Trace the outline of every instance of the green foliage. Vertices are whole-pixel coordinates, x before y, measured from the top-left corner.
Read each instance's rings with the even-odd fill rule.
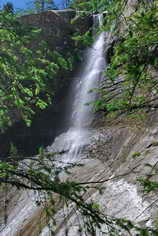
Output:
[[[1,71],[0,78],[0,130],[3,130],[12,124],[13,118],[14,116],[24,120],[28,126],[30,126],[32,117],[37,109],[45,109],[51,102],[52,93],[56,88],[56,82],[53,78],[57,71],[61,68],[68,69],[68,63],[58,52],[51,52],[48,48],[47,43],[42,41],[37,41],[41,30],[18,23],[19,22],[14,15],[1,12],[0,15],[0,22],[1,26],[0,31],[0,67]],[[51,91],[49,87],[50,83],[52,87]]]
[[[158,146],[158,141],[155,141],[150,144],[153,146]]]
[[[75,46],[79,48],[80,47],[86,47],[91,45],[93,41],[92,35],[90,31],[90,30],[85,33],[81,35],[77,33],[76,32],[72,38],[75,42]]]
[[[146,163],[146,167],[148,167],[149,171],[145,174],[146,175],[140,178],[138,178],[138,181],[143,187],[144,192],[147,192],[148,193],[156,191],[157,192],[158,187],[158,183],[157,179],[158,175],[158,168],[157,166],[158,162],[157,162],[154,164]]]
[[[80,11],[83,11],[89,13],[95,13],[102,12],[106,10],[108,4],[109,6],[110,2],[109,0],[76,0],[72,2],[71,7],[76,9]]]
[[[138,180],[144,188],[144,191],[148,193],[157,189],[158,189],[158,182],[156,181],[152,181],[148,179],[141,178],[139,179]]]
[[[41,12],[45,10],[53,9],[56,10],[57,8],[53,0],[34,0],[34,5],[35,9],[39,12]]]
[[[6,13],[12,13],[10,14],[14,13],[14,7],[12,3],[10,2],[8,2],[4,4],[3,7],[3,11]]]
[[[99,92],[100,94],[100,100],[95,103],[96,110],[101,110],[107,113],[113,112],[118,114],[129,113],[143,109],[149,110],[158,107],[157,99],[158,83],[157,79],[154,73],[157,69],[157,51],[158,41],[157,43],[158,34],[157,25],[158,19],[157,0],[150,4],[140,1],[131,15],[127,17],[123,14],[126,8],[127,1],[121,0],[117,2],[113,0],[109,6],[107,15],[105,29],[110,31],[115,35],[119,36],[119,40],[117,40],[113,47],[113,55],[110,63],[105,72],[106,79],[102,87]],[[119,31],[120,27],[124,29]],[[117,25],[117,30],[115,30]]]

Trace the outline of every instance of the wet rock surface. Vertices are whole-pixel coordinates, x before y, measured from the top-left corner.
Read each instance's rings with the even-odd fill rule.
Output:
[[[92,181],[101,181],[105,180],[105,182],[100,184],[100,186],[105,188],[101,196],[98,191],[93,189],[89,191],[88,196],[100,204],[104,212],[109,215],[120,218],[126,218],[136,222],[139,222],[141,226],[151,226],[157,217],[157,206],[156,208],[157,198],[155,194],[144,194],[140,185],[137,180],[138,177],[146,176],[152,169],[146,164],[154,165],[158,162],[158,158],[157,154],[158,150],[156,143],[158,139],[158,130],[155,122],[152,126],[144,128],[117,127],[101,128],[94,130],[90,133],[90,141],[84,148],[82,152],[82,159],[81,161],[84,165],[84,167],[75,167],[70,178],[79,182]],[[38,228],[42,222],[38,225],[37,219],[40,220],[38,212],[41,214],[41,210],[37,209],[29,219],[26,215],[21,223],[21,229],[22,235],[33,235],[37,236],[41,233]],[[75,223],[76,221],[76,215],[74,214],[68,215],[69,222],[68,224],[70,235],[77,235],[78,227]],[[56,235],[64,235],[65,229],[63,218],[61,216],[63,210],[60,210],[56,216],[58,224],[57,225]],[[49,235],[47,227],[45,228],[41,235]],[[19,199],[15,199],[14,204],[21,204]],[[20,235],[17,233],[12,234],[1,234],[11,236]],[[19,205],[19,217],[22,210]],[[12,211],[17,213],[17,210],[10,208]],[[9,217],[11,223],[14,217]],[[36,227],[32,227],[34,226],[36,221]],[[33,203],[31,202],[28,206]]]
[[[140,129],[125,127],[102,128],[91,135],[91,142],[84,150],[84,156],[81,162],[84,163],[84,167],[78,167],[73,171],[72,178],[79,182],[96,181],[102,181],[104,182],[98,185],[104,189],[101,196],[98,191],[93,190],[95,189],[89,191],[88,196],[100,205],[105,214],[119,218],[125,218],[138,223],[141,227],[154,225],[157,215],[157,198],[156,194],[145,194],[137,179],[140,177],[144,177],[151,172],[149,165],[153,166],[157,164],[158,161],[157,156],[158,146],[153,144],[158,138],[158,132],[157,127],[153,126],[154,127]],[[63,223],[60,216],[61,212],[57,217],[59,225],[55,235],[63,235],[67,228],[71,236],[74,235],[80,235],[78,231],[80,226],[77,223],[77,215],[69,213],[67,227]],[[46,227],[42,235],[47,236],[48,235],[48,230]],[[133,231],[133,236],[136,234]],[[120,235],[127,235],[123,233]],[[87,199],[86,195],[84,199]]]

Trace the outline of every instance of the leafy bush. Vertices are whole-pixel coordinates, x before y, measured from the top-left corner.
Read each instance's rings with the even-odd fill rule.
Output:
[[[59,69],[60,68],[68,69],[68,65],[65,59],[57,52],[51,52],[48,48],[47,43],[43,41],[39,42],[38,39],[40,33],[39,29],[24,25],[19,22],[15,16],[1,12],[0,17],[0,66],[1,71],[0,78],[0,131],[11,125],[14,120],[14,116],[24,120],[28,126],[31,122],[31,118],[34,114],[36,109],[44,109],[51,103],[51,99],[56,83],[54,76]],[[50,89],[49,87],[50,83],[55,86]]]
[[[113,34],[119,37],[113,48],[113,55],[105,72],[106,79],[102,87],[99,92],[101,96],[99,106],[96,102],[96,109],[105,111],[106,113],[115,112],[119,114],[136,111],[143,109],[149,110],[152,108],[158,108],[158,99],[157,95],[158,89],[158,81],[155,72],[158,67],[157,54],[158,40],[157,42],[158,34],[158,19],[157,0],[150,4],[140,1],[133,12],[130,16],[125,16],[123,12],[125,11],[127,2],[122,0],[118,1],[114,7],[115,0],[114,0],[109,8],[106,21],[105,29],[112,31],[113,25],[117,26],[117,31],[113,31]],[[109,24],[111,21],[111,27]]]

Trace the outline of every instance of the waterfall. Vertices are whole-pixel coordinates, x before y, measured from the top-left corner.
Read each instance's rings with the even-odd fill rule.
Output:
[[[94,115],[92,111],[92,105],[88,104],[94,101],[96,97],[96,93],[93,90],[98,87],[98,84],[102,77],[102,73],[105,67],[104,50],[105,38],[105,34],[103,31],[95,40],[95,41],[92,46],[88,49],[86,57],[86,61],[84,61],[84,67],[81,66],[82,70],[82,71],[74,83],[74,85],[75,93],[74,101],[72,111],[72,115],[70,115],[71,119],[70,126],[77,130],[80,129],[89,127],[93,121]],[[103,21],[103,16],[100,14],[97,15],[94,15],[94,24],[96,28],[96,24],[97,25],[101,26]]]
[[[83,67],[81,64],[81,72],[79,72],[77,78],[75,78],[72,87],[70,91],[70,104],[68,104],[68,108],[72,104],[71,110],[69,116],[69,128],[66,134],[64,134],[57,138],[52,146],[59,147],[62,149],[68,150],[68,153],[62,157],[62,161],[67,163],[68,162],[73,162],[78,160],[80,152],[83,146],[87,143],[89,135],[89,129],[92,122],[94,118],[93,106],[91,103],[95,101],[96,97],[95,89],[99,86],[99,82],[102,78],[102,73],[105,67],[104,51],[105,45],[105,33],[103,32],[98,36],[94,35],[95,39],[93,45],[87,50],[85,58],[83,62]],[[100,14],[94,16],[94,29],[96,32],[96,27],[101,26],[103,21],[103,16]],[[52,147],[49,147],[47,150],[52,151]]]
[[[72,103],[71,111],[69,114],[69,128],[67,132],[57,137],[55,141],[52,146],[48,148],[48,151],[54,151],[53,147],[58,150],[68,150],[68,152],[62,156],[62,164],[65,164],[79,161],[81,152],[83,147],[88,144],[88,140],[92,132],[90,128],[95,115],[93,111],[93,105],[91,104],[96,98],[96,94],[95,89],[98,88],[99,84],[103,77],[102,73],[104,70],[106,65],[104,52],[105,46],[105,38],[106,36],[104,32],[102,32],[96,37],[96,27],[102,26],[103,19],[103,15],[97,14],[99,15],[94,15],[94,31],[93,29],[95,39],[93,44],[87,51],[85,59],[83,62],[83,68],[81,65],[81,71],[78,76],[73,82],[72,87],[70,91],[70,96],[69,102],[67,108]],[[49,236],[49,228],[45,227],[40,235],[41,236]],[[61,216],[63,213],[63,208],[58,212],[57,217],[62,218]],[[59,235],[65,235],[64,231],[65,229],[63,226],[63,229],[59,230]],[[78,235],[78,232],[73,232],[72,235]],[[71,95],[74,94],[74,96]]]
[[[77,129],[81,129],[81,128],[90,126],[94,117],[93,113],[92,112],[92,105],[88,104],[95,100],[96,96],[94,89],[98,87],[98,83],[102,76],[102,74],[104,67],[104,59],[103,55],[104,47],[104,33],[101,33],[96,40],[96,41],[89,50],[88,53],[88,61],[83,72],[81,76],[77,82],[77,88],[75,100],[73,106],[72,126]]]

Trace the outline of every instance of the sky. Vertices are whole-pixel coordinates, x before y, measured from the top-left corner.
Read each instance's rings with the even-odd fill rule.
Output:
[[[31,7],[31,2],[34,0],[0,0],[0,7],[2,7],[4,3],[8,2],[12,2],[14,4],[14,8],[18,8],[25,9],[29,7],[30,5]],[[55,0],[53,1],[57,4],[55,5],[61,5],[59,4],[63,1],[61,0]]]

